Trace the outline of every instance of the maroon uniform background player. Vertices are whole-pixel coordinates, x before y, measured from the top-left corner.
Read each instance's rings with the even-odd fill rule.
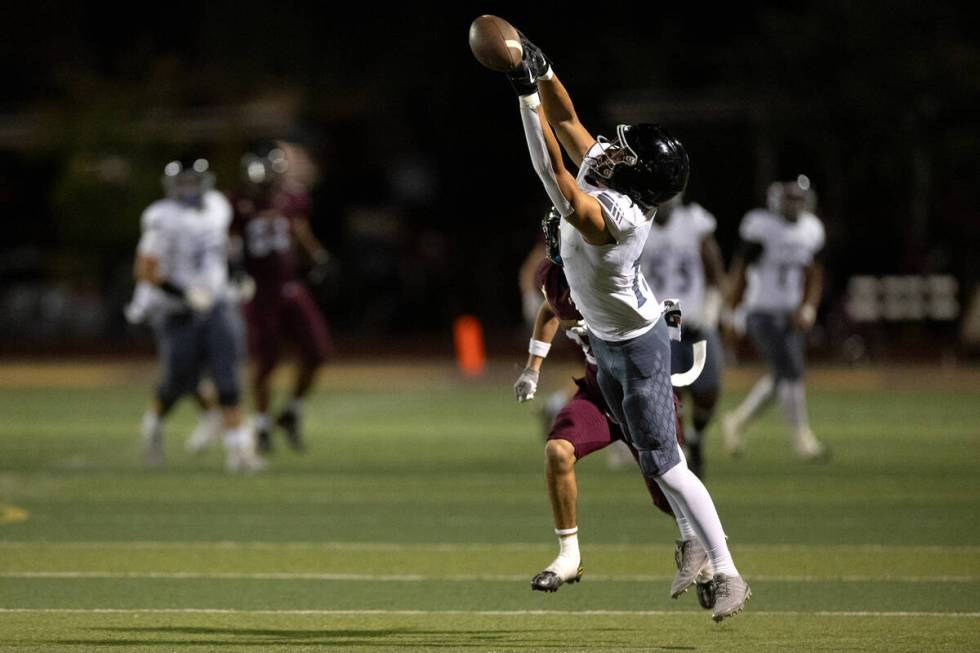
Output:
[[[284,150],[274,147],[260,154],[248,154],[243,159],[244,187],[233,199],[234,215],[231,232],[240,238],[244,269],[255,281],[255,294],[245,307],[250,352],[253,360],[253,380],[257,445],[260,452],[271,451],[270,377],[278,362],[284,341],[294,345],[298,355],[298,368],[290,399],[274,423],[284,429],[288,442],[296,451],[305,448],[300,427],[303,401],[312,386],[318,368],[333,350],[325,320],[300,275],[297,247],[301,248],[315,265],[314,273],[323,268],[329,256],[310,228],[308,220],[309,200],[305,187],[287,176],[288,161]]]

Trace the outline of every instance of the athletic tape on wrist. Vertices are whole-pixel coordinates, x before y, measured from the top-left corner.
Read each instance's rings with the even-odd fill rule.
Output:
[[[546,358],[551,348],[551,344],[532,338],[529,342],[529,348],[528,350],[529,354],[543,358]]]
[[[536,92],[529,95],[521,96],[519,99],[522,106],[531,110],[536,110],[541,104],[540,95]]]

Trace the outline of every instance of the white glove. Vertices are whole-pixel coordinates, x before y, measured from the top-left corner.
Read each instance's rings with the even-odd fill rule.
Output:
[[[185,298],[186,302],[192,311],[200,313],[207,312],[214,304],[214,295],[208,288],[201,286],[190,286],[185,292]]]
[[[514,385],[515,394],[518,402],[522,403],[533,399],[536,391],[539,377],[539,372],[530,368],[524,368]]]
[[[723,305],[723,299],[721,293],[717,287],[713,286],[709,286],[705,291],[701,311],[701,317],[700,321],[703,326],[713,330],[717,328],[722,311]]]

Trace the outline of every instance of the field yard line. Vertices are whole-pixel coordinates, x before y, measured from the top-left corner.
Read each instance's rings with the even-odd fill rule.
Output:
[[[0,608],[0,614],[26,613],[107,614],[187,614],[270,615],[295,616],[390,615],[398,616],[431,615],[523,616],[661,616],[693,614],[702,615],[701,611],[656,611],[600,610],[565,611],[559,610],[501,610],[495,611],[475,610],[471,611],[461,610],[292,610],[232,609],[210,608],[149,608],[145,609],[97,608]],[[838,611],[749,611],[747,615],[770,616],[872,617],[935,617],[980,618],[980,612],[970,612],[858,611],[854,612]]]
[[[555,547],[552,542],[458,543],[437,542],[433,543],[420,542],[402,543],[392,542],[318,541],[231,541],[227,540],[211,541],[202,540],[176,541],[137,540],[125,541],[0,540],[0,548],[11,548],[41,546],[85,547],[102,548],[108,547],[131,548],[212,548],[235,549],[312,549],[406,551],[430,550],[435,551],[470,551],[476,549],[515,550],[538,549],[544,548],[550,550]],[[893,545],[871,544],[738,544],[737,551],[792,552],[819,551],[832,550],[836,551],[866,553],[895,552],[919,552],[932,553],[943,552],[980,553],[980,545]],[[628,544],[588,543],[589,549],[614,551],[634,549],[645,546],[657,546],[657,542]]]
[[[272,580],[298,580],[376,582],[516,582],[526,580],[526,575],[511,574],[441,575],[400,574],[396,575],[300,572],[151,572],[67,571],[24,571],[20,572],[0,572],[0,578],[23,579],[141,579]],[[861,583],[868,582],[940,583],[975,583],[979,578],[972,576],[954,576],[850,575],[828,576],[800,575],[751,575],[752,580],[762,582],[789,582],[806,583],[829,582]],[[592,582],[658,582],[673,580],[673,575],[623,574],[589,574],[586,579]]]

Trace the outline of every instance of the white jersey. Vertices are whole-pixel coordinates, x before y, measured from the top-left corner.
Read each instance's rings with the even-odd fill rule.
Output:
[[[785,312],[796,310],[802,302],[804,271],[824,245],[825,237],[824,228],[819,218],[809,212],[803,212],[795,222],[788,221],[782,216],[763,209],[756,209],[746,214],[740,226],[740,237],[746,242],[761,245],[762,255],[747,270],[748,285],[744,304],[748,311]]]
[[[656,297],[680,299],[685,322],[700,323],[706,288],[705,273],[701,252],[701,246],[704,239],[714,233],[716,226],[716,218],[698,204],[693,203],[672,209],[667,225],[661,225],[654,221],[643,254],[643,271]]]
[[[145,210],[142,217],[142,235],[138,248],[138,254],[156,259],[159,263],[161,276],[183,290],[192,287],[207,289],[216,299],[229,295],[227,263],[228,230],[232,216],[231,205],[220,192],[212,190],[206,193],[200,209],[169,199],[157,200]],[[168,297],[161,302],[166,310],[176,310],[183,307],[176,299]]]
[[[660,307],[641,270],[641,256],[656,209],[644,211],[629,198],[621,193],[589,184],[584,178],[589,164],[583,163],[577,178],[579,188],[599,201],[607,228],[616,242],[605,245],[593,245],[586,242],[578,230],[569,226],[561,229],[561,254],[565,273],[570,287],[572,299],[588,324],[589,330],[601,339],[612,342],[632,339],[650,330],[660,316]],[[597,142],[585,157],[596,155],[600,146]]]

